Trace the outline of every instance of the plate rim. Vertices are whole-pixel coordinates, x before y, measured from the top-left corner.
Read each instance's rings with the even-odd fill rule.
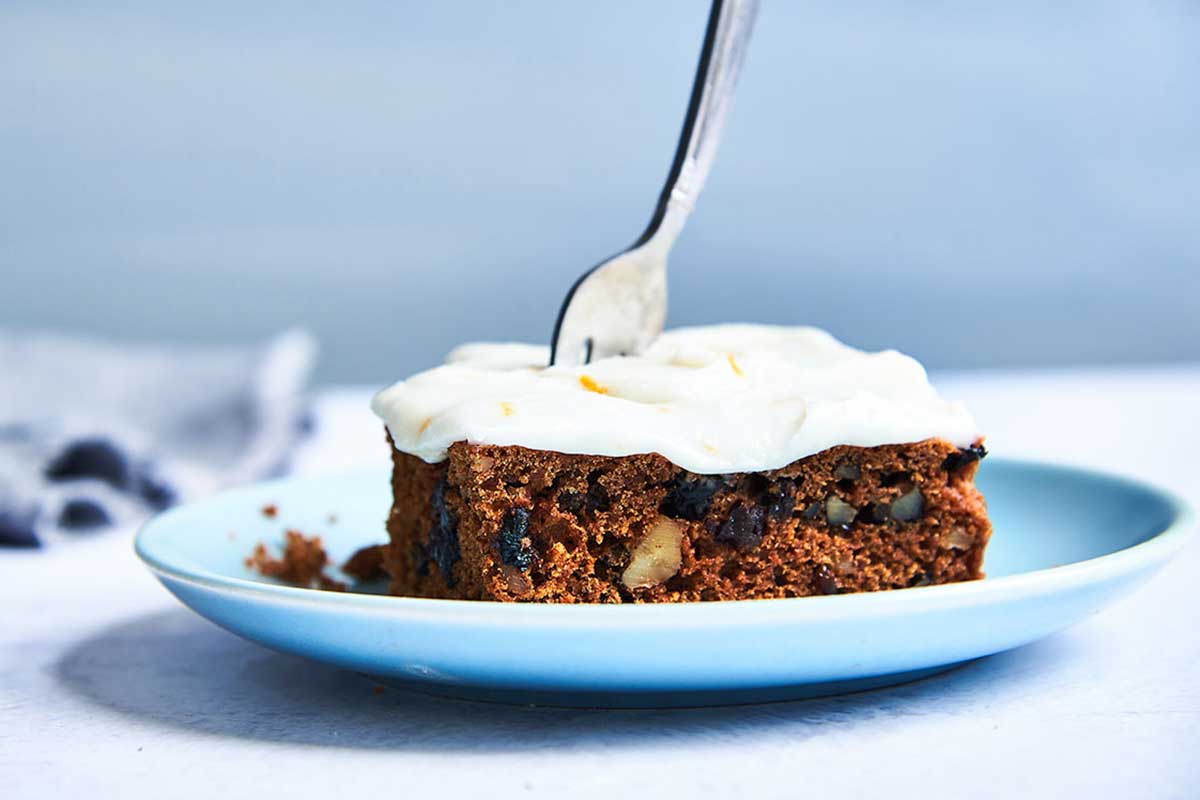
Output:
[[[153,538],[175,518],[214,500],[249,495],[302,482],[320,482],[385,472],[384,468],[370,467],[315,476],[287,477],[232,489],[158,514],[141,525],[134,538],[134,552],[156,577],[261,603],[318,606],[327,611],[339,608],[354,612],[415,617],[431,616],[440,624],[492,624],[568,626],[710,626],[733,614],[740,624],[794,622],[817,619],[825,622],[864,616],[904,615],[954,607],[967,607],[1058,592],[1127,575],[1164,564],[1190,540],[1196,526],[1196,513],[1189,503],[1173,491],[1128,475],[1062,463],[992,456],[989,461],[1012,469],[1049,472],[1107,482],[1156,496],[1170,508],[1169,522],[1162,530],[1141,543],[1095,557],[1001,577],[939,585],[841,595],[681,603],[611,604],[506,603],[497,601],[423,598],[310,589],[233,576],[201,567],[197,569],[175,564],[155,553]]]

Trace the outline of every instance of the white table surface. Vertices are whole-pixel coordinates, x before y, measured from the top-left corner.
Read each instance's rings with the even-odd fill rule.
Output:
[[[846,697],[757,706],[671,711],[575,711],[496,706],[434,699],[389,689],[381,695],[359,676],[263,649],[217,628],[178,605],[134,559],[128,531],[98,536],[39,552],[0,551],[0,797],[248,797],[344,793],[438,799],[454,797],[679,797],[712,796],[854,798],[955,796],[1131,798],[1200,797],[1200,548],[1194,543],[1147,585],[1086,622],[1051,638],[912,685]],[[939,375],[944,392],[971,405],[996,454],[1035,457],[1108,468],[1152,480],[1200,502],[1200,370],[1189,367]],[[312,474],[387,461],[379,427],[365,408],[366,392],[347,389],[320,395],[317,433],[298,458],[298,471]]]

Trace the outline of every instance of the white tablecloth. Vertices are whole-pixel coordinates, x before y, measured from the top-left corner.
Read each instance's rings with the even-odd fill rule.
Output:
[[[761,706],[671,711],[575,711],[495,706],[434,699],[389,689],[378,695],[364,678],[263,649],[219,629],[178,605],[135,560],[127,532],[71,542],[44,552],[0,551],[0,797],[236,797],[346,793],[420,798],[481,797],[677,797],[712,796],[848,798],[913,797],[1200,797],[1200,547],[1193,545],[1141,590],[1066,633],[916,684],[854,696]],[[1029,456],[1107,468],[1150,479],[1200,502],[1200,366],[1183,367],[942,375],[938,381],[946,393],[971,405],[995,454]],[[308,475],[386,461],[386,448],[362,390],[343,389],[320,396],[317,434],[298,457],[297,470]]]

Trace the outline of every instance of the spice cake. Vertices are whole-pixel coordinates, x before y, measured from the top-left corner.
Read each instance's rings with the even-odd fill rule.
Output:
[[[392,444],[394,500],[384,561],[394,594],[425,597],[546,602],[667,602],[804,596],[891,589],[978,579],[991,525],[972,478],[986,450],[967,410],[939,398],[917,361],[894,351],[863,353],[814,328],[726,325],[668,331],[640,356],[603,359],[581,367],[546,367],[547,350],[524,345],[467,345],[452,352],[445,364],[384,389],[372,401]]]

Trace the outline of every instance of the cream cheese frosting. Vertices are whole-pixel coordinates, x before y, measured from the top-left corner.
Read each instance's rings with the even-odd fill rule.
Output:
[[[453,442],[519,446],[566,453],[618,456],[655,452],[688,471],[710,474],[775,469],[835,445],[878,446],[940,438],[963,448],[980,438],[974,420],[962,405],[944,401],[930,384],[920,363],[896,351],[866,352],[847,346],[817,328],[730,324],[669,330],[638,356],[606,358],[581,367],[547,366],[549,348],[515,343],[474,343],[455,348],[442,366],[418,374],[380,391],[372,400],[373,411],[384,420],[397,449],[432,463],[442,461]]]

